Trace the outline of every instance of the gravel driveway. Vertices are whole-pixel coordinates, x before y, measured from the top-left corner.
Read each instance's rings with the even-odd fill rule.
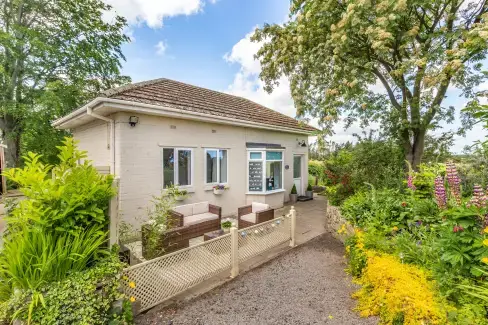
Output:
[[[328,324],[347,325],[377,324],[376,318],[362,319],[352,310],[356,303],[349,297],[355,289],[344,271],[345,265],[343,257],[344,251],[343,245],[327,233],[314,240],[240,276],[236,279],[185,304],[166,308],[161,310],[154,309],[136,318],[136,324],[211,325],[229,324],[233,325],[276,324]]]

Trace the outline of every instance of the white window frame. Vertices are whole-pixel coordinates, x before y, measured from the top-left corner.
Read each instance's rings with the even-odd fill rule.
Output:
[[[207,185],[215,185],[220,184],[227,185],[229,182],[229,150],[227,149],[211,148],[205,148],[204,151],[204,184]],[[207,152],[210,151],[217,151],[217,182],[212,182],[208,183],[207,180]],[[226,164],[227,176],[226,174],[227,181],[225,182],[221,182],[220,177],[220,166],[219,155],[221,151],[226,151],[227,153],[227,160]]]
[[[284,161],[285,149],[265,148],[261,148],[257,149],[253,148],[247,148],[247,158],[246,156],[247,163],[247,177],[246,184],[247,188],[246,193],[249,194],[270,194],[285,191],[284,186]],[[266,170],[268,161],[272,162],[273,161],[282,161],[282,170],[281,175],[282,177],[281,182],[282,188],[273,190],[267,190],[266,181]],[[253,161],[262,161],[262,191],[251,191],[249,188],[249,162]],[[266,160],[266,152],[281,152],[282,156],[280,160]],[[261,159],[251,159],[251,153],[261,153]]]
[[[178,151],[190,151],[190,157],[191,161],[190,168],[190,184],[186,185],[179,185],[179,181],[178,177],[179,173],[179,167],[177,161],[174,162],[174,185],[180,188],[189,188],[194,186],[194,165],[195,161],[194,152],[193,148],[179,147],[162,147],[161,152],[161,161],[163,170],[162,175],[162,183],[163,189],[167,189],[164,186],[164,156],[163,151],[166,149],[170,149],[174,151],[174,156],[176,160],[178,159]]]

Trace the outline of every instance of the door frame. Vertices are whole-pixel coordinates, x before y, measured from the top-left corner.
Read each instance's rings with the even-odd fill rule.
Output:
[[[294,153],[293,156],[293,162],[292,166],[293,166],[292,174],[293,184],[295,184],[295,180],[301,179],[300,180],[300,188],[297,188],[297,192],[299,196],[302,195],[304,195],[304,178],[303,167],[305,154],[298,154]],[[295,166],[294,161],[295,163],[295,157],[300,157],[300,176],[299,178],[295,178],[294,175],[295,170]]]

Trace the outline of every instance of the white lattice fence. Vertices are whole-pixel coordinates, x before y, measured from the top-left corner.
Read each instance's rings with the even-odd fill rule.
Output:
[[[133,282],[136,286],[132,288],[129,286],[125,287],[125,293],[130,297],[134,297],[140,304],[140,311],[146,310],[180,293],[224,270],[230,268],[231,264],[231,250],[230,233],[212,240],[184,249],[163,256],[128,268],[124,270],[124,274],[128,279],[128,283]]]
[[[291,214],[239,230],[232,228],[230,233],[214,239],[130,267],[124,270],[125,284],[124,291],[130,297],[134,297],[140,305],[139,313],[144,311],[194,286],[227,269],[231,269],[231,276],[238,275],[239,263],[256,256],[272,248],[289,241],[294,246],[294,228],[295,212],[292,207]]]
[[[243,229],[239,229],[238,234],[239,262],[244,261],[260,254],[291,239],[291,215],[281,217]]]

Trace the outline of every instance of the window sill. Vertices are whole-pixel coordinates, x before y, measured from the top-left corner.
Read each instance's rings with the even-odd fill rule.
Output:
[[[247,195],[269,195],[279,193],[285,192],[285,190],[283,189],[277,189],[279,190],[275,190],[263,192],[248,192],[244,193]]]
[[[204,185],[204,191],[213,191],[213,187],[217,185],[223,185],[227,187],[229,189],[230,189],[230,185],[227,183],[215,183],[213,184],[208,184]]]

